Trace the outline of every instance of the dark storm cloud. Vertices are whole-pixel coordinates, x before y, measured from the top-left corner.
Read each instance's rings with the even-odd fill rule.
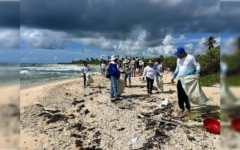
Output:
[[[225,2],[221,2],[221,13],[220,11],[221,19],[221,30],[222,32],[227,31],[233,32],[237,33],[236,32],[240,33],[240,15],[240,1],[236,2],[231,2],[223,1]]]
[[[181,34],[202,32],[207,33],[215,33],[219,32],[219,27],[218,29],[220,18],[219,11],[220,9],[219,0],[204,0],[198,1],[184,0],[161,0],[159,3],[158,0],[104,0],[70,0],[21,0],[21,26],[32,28],[46,29],[65,32],[72,37],[98,37],[103,36],[107,39],[120,40],[125,40],[131,36],[131,33],[134,29],[139,28],[147,30],[147,36],[145,40],[147,41],[147,46],[156,46],[159,40],[169,34]]]
[[[20,2],[18,1],[6,2],[8,1],[0,1],[0,27],[3,28],[19,28],[20,26]]]

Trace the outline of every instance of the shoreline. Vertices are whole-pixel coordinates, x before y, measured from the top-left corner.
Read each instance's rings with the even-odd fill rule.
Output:
[[[82,76],[78,76],[80,77],[75,77],[63,79],[59,79],[47,81],[40,82],[38,83],[32,84],[22,87],[20,82],[20,90],[30,89],[35,87],[44,86],[50,84],[58,83],[59,81],[59,83],[65,81],[69,81],[70,83],[70,81],[78,79],[84,77]],[[99,73],[101,72],[93,74],[91,75],[94,76],[102,73]]]

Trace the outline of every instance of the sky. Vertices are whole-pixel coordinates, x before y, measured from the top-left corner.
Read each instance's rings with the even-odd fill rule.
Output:
[[[5,14],[0,18],[3,19],[0,29],[5,32],[0,32],[0,43],[1,49],[10,49],[5,55],[14,58],[20,58],[20,63],[47,63],[70,62],[76,60],[89,58],[107,59],[107,57],[115,54],[121,57],[134,57],[155,58],[161,55],[165,57],[172,57],[177,47],[183,46],[188,53],[195,55],[201,55],[205,53],[206,47],[204,43],[207,37],[214,36],[218,44],[231,45],[232,38],[237,37],[239,32],[239,8],[240,2],[234,2],[214,0],[203,0],[199,1],[185,0],[105,0],[86,0],[82,1],[76,0],[22,0],[20,5],[19,1],[6,3],[0,10]],[[222,53],[229,53],[229,48],[226,46]],[[8,41],[1,40],[1,36]],[[13,38],[4,38],[9,36]],[[20,47],[20,51],[16,50]]]

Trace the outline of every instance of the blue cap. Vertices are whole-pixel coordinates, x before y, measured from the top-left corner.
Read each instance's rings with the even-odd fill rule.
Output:
[[[177,51],[173,54],[176,55],[177,55],[183,52],[185,52],[184,48],[183,47],[179,47],[175,50]]]

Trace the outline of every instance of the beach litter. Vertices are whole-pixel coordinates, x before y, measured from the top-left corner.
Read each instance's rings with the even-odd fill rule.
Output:
[[[169,99],[167,98],[163,101],[156,101],[156,103],[158,107],[163,108],[163,107],[168,105],[169,103]]]

